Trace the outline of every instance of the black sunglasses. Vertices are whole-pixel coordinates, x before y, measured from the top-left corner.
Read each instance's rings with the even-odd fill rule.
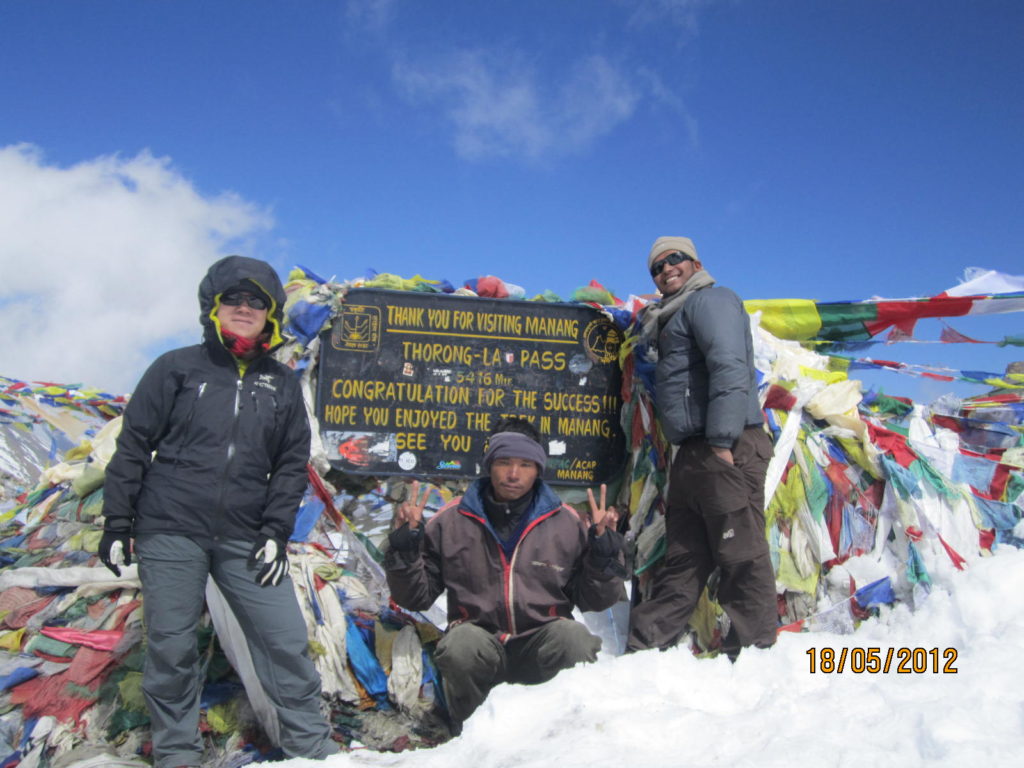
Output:
[[[650,272],[653,279],[659,276],[667,265],[677,265],[684,261],[688,260],[693,261],[692,257],[679,251],[676,251],[669,254],[652,265]]]
[[[238,291],[234,291],[223,294],[220,301],[221,305],[238,306],[244,304],[255,310],[267,310],[269,305],[265,298],[261,296]]]

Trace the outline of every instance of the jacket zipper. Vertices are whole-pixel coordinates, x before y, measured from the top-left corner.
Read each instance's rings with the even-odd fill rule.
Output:
[[[520,550],[520,546],[529,532],[535,528],[538,524],[552,515],[562,507],[558,506],[546,513],[539,516],[529,524],[517,541],[510,561],[505,560],[504,554],[499,544],[499,549],[505,570],[505,583],[506,607],[511,635],[517,634],[514,612],[515,587],[512,577],[516,561]]]
[[[515,623],[513,605],[513,601],[512,568],[518,546],[513,550],[513,556],[511,560],[506,559],[504,552],[499,543],[498,549],[501,557],[503,570],[504,593],[505,597],[507,619],[510,635],[515,635]]]
[[[182,439],[181,444],[183,450],[187,448],[188,440],[192,422],[200,400],[204,393],[206,386],[206,382],[201,382],[198,387],[196,395],[191,405],[186,421],[185,428]],[[173,464],[176,470],[180,465],[180,453]]]
[[[236,449],[236,445],[239,417],[241,406],[241,395],[243,387],[243,378],[237,378],[231,432],[227,449],[225,465],[219,485],[218,506],[218,518],[222,523],[224,515],[224,500],[225,488],[230,468]],[[214,534],[214,538],[218,538],[219,531]]]
[[[501,635],[502,643],[507,635],[514,634],[515,623],[511,606],[511,563],[505,554],[499,539],[486,519],[486,516],[479,516],[468,507],[464,507],[460,504],[457,511],[478,522],[491,537],[497,549],[502,565],[502,583],[507,625],[510,631]],[[515,548],[513,554],[513,561],[515,554]]]

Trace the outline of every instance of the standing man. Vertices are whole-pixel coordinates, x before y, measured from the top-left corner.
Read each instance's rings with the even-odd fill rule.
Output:
[[[143,686],[151,720],[155,768],[200,766],[203,749],[198,730],[201,692],[196,635],[208,576],[215,580],[244,632],[255,670],[279,718],[281,746],[286,756],[321,759],[338,751],[320,707],[320,680],[307,653],[308,635],[288,574],[286,547],[306,484],[310,433],[296,374],[268,354],[280,342],[284,291],[276,272],[263,261],[231,255],[213,264],[198,288],[204,342],[162,354],[144,374],[126,408],[116,451],[106,470],[104,489],[104,532],[99,548],[100,560],[118,576],[120,562],[131,563],[133,537],[142,588],[147,642]]]
[[[665,436],[678,449],[670,471],[666,523],[667,552],[662,567],[656,575],[651,596],[632,609],[628,649],[668,648],[680,640],[713,569],[721,569],[717,600],[732,621],[722,649],[734,660],[743,646],[769,647],[775,642],[778,620],[775,583],[766,536],[764,512],[764,482],[772,450],[759,403],[749,318],[739,297],[730,289],[718,286],[702,265],[692,240],[682,237],[660,237],[653,243],[647,267],[663,299],[644,315],[644,339],[657,344],[656,407]]]
[[[463,497],[454,499],[424,524],[422,516],[427,493],[419,499],[419,482],[412,483],[412,498],[396,510],[384,565],[394,601],[409,610],[424,611],[447,589],[448,627],[435,655],[454,732],[459,734],[463,723],[499,682],[540,684],[580,662],[594,662],[602,642],[571,616],[574,605],[585,611],[602,611],[624,598],[623,538],[615,530],[617,515],[614,507],[606,508],[603,485],[599,505],[588,489],[591,512],[590,527],[540,479],[547,457],[536,430],[527,420],[510,418],[500,421],[488,441],[483,461],[486,476],[473,482]]]

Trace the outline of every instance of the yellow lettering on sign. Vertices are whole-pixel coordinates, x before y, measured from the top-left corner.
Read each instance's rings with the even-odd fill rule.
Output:
[[[612,433],[609,423],[606,419],[588,419],[576,417],[559,417],[557,421],[558,433],[569,437],[582,436],[587,436],[591,437],[598,436],[610,438]]]
[[[424,327],[424,316],[425,312],[423,308],[405,307],[391,305],[387,305],[387,316],[388,324],[406,327]]]
[[[566,392],[544,392],[542,398],[543,406],[545,411],[567,411],[577,413],[597,413],[601,411],[602,403],[600,396],[596,394],[587,394],[576,392]]]
[[[332,383],[332,397],[341,400],[355,400],[405,402],[424,404],[453,405],[470,405],[470,389],[463,387],[441,384],[425,384],[413,382],[387,382],[357,379],[335,379]]]
[[[446,430],[454,430],[457,426],[457,415],[455,411],[445,410],[398,408],[395,412],[395,426],[399,428],[414,429],[424,429],[428,428]]]
[[[446,433],[440,436],[442,449],[455,452],[461,452],[465,453],[470,451],[472,444],[472,436],[463,434]]]
[[[515,407],[534,409],[537,407],[537,392],[529,390],[512,389]]]
[[[594,474],[593,470],[568,469],[558,469],[556,472],[556,479],[561,480],[590,481],[594,481]]]
[[[458,330],[465,331],[475,330],[475,312],[460,310],[455,310],[453,314],[454,325]]]
[[[390,413],[386,407],[378,406],[364,406],[362,409],[364,423],[374,426],[388,426],[390,419]]]
[[[449,364],[458,363],[468,366],[473,364],[473,351],[470,346],[435,343],[425,343],[402,341],[402,348],[403,358],[408,361],[419,362],[432,362]]]
[[[528,367],[535,368],[546,371],[561,371],[566,369],[566,354],[563,352],[553,352],[549,350],[533,350],[521,349],[519,355],[519,362],[522,367]]]
[[[505,390],[483,387],[479,387],[477,391],[476,405],[488,407],[501,407],[504,401],[505,394]]]
[[[352,425],[356,424],[356,406],[352,405],[326,405],[324,411],[323,421],[331,424],[348,425]]]
[[[465,412],[465,427],[470,430],[475,431],[489,432],[491,428],[491,412]]]
[[[427,449],[425,433],[416,433],[400,432],[396,434],[396,450],[424,451]]]
[[[476,322],[477,328],[480,332],[501,335],[522,335],[523,331],[522,316],[481,312],[476,312]]]
[[[447,329],[451,327],[451,314],[449,310],[445,309],[427,309],[427,315],[429,326],[435,329]]]
[[[566,318],[545,317],[537,315],[528,315],[525,320],[526,334],[532,336],[558,337],[572,339],[578,338],[579,334],[578,320]]]

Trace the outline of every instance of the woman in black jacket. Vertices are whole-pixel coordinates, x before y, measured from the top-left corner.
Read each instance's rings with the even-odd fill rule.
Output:
[[[102,562],[119,576],[118,562],[131,563],[130,538],[134,541],[142,586],[147,649],[143,688],[151,715],[155,768],[199,765],[203,746],[198,731],[200,692],[196,633],[208,577],[220,588],[246,636],[256,672],[278,715],[281,746],[287,757],[323,758],[337,751],[320,708],[320,680],[306,653],[308,637],[288,574],[286,546],[305,487],[310,435],[296,374],[268,354],[280,342],[284,290],[275,271],[265,261],[230,255],[212,266],[199,286],[203,343],[163,353],[144,374],[126,408],[115,454],[107,467],[104,488],[104,532],[99,551]]]

